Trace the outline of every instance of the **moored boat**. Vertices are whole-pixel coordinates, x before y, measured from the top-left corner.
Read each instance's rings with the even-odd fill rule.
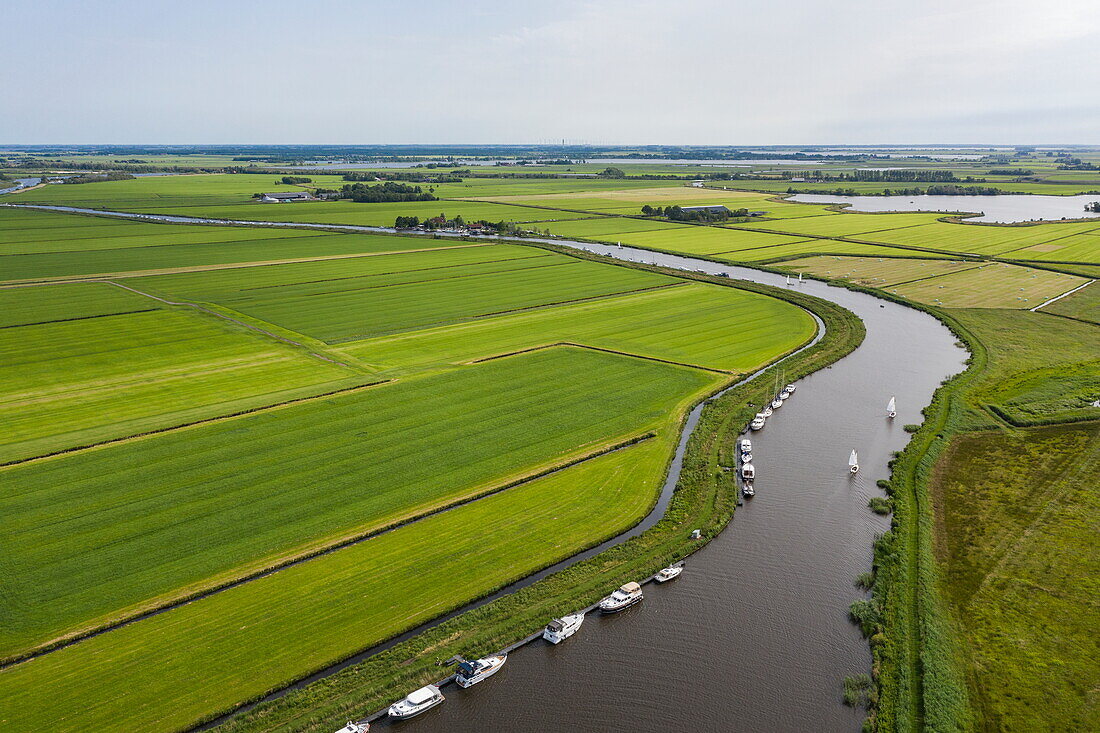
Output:
[[[770,405],[767,405],[761,414],[766,418],[772,416],[773,410]]]
[[[636,582],[631,582],[622,586],[598,604],[601,612],[607,614],[619,612],[641,601],[643,598],[641,586]]]
[[[336,733],[367,733],[370,729],[370,723],[365,720],[360,721],[349,721],[346,726],[338,730]]]
[[[752,483],[745,483],[742,488],[743,495],[747,497],[751,497],[755,495],[755,492]]]
[[[761,414],[757,414],[751,422],[750,425],[750,430],[757,431],[761,429],[765,426],[765,417]]]
[[[445,699],[436,685],[428,685],[411,693],[404,699],[390,706],[387,713],[392,718],[400,720],[407,719],[423,713],[432,708],[442,703]]]
[[[752,453],[742,453],[740,457],[742,463],[751,463],[753,458]]]
[[[792,394],[796,391],[797,387],[794,383],[790,383],[792,384],[788,384],[785,388],[786,389],[784,390],[790,394]]]
[[[507,654],[499,654],[474,660],[463,660],[459,662],[459,670],[455,681],[461,688],[467,688],[488,678],[500,670],[507,660]]]
[[[576,633],[580,628],[584,619],[584,614],[574,614],[565,616],[558,619],[553,619],[545,628],[542,637],[550,643],[557,644]]]
[[[750,481],[755,479],[755,470],[753,464],[749,463],[744,463],[741,468],[741,476],[744,481]]]
[[[675,565],[664,568],[657,573],[654,578],[657,583],[664,583],[679,577],[683,571],[683,565]]]
[[[785,401],[792,395],[785,389],[779,393],[778,398],[781,401]]]
[[[738,445],[740,452],[743,454],[751,453],[752,449],[752,444],[750,439],[746,438],[741,438]]]
[[[782,407],[783,403],[784,402],[777,397],[769,405],[774,409],[778,409]]]

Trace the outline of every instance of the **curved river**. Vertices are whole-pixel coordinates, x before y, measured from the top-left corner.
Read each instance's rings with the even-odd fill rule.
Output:
[[[848,308],[864,321],[868,335],[854,353],[799,382],[799,389],[753,438],[757,494],[738,509],[728,529],[690,558],[683,576],[663,586],[646,585],[644,603],[611,618],[590,614],[580,632],[556,648],[539,641],[514,651],[501,674],[469,690],[447,687],[447,702],[424,716],[392,727],[425,733],[475,728],[494,731],[605,731],[623,728],[639,731],[858,731],[864,713],[841,705],[842,678],[871,669],[868,646],[846,616],[848,604],[860,595],[853,578],[870,569],[872,541],[890,522],[868,511],[867,499],[881,494],[874,481],[888,477],[887,460],[909,440],[902,425],[921,422],[920,412],[942,380],[963,369],[966,354],[946,327],[925,313],[867,295],[813,281],[786,286],[784,276],[645,250],[552,239],[543,240],[628,260],[717,274],[800,290]],[[851,449],[858,449],[862,471],[852,479],[846,467]],[[884,416],[889,396],[897,396],[898,416],[892,422]],[[328,227],[359,231],[387,231],[371,227]],[[140,218],[191,221],[195,219],[150,216]],[[391,728],[385,720],[377,722],[378,730]]]

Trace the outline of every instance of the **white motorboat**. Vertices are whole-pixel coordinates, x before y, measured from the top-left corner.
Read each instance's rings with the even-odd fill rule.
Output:
[[[853,449],[850,456],[849,461],[849,469],[851,474],[856,474],[859,470],[858,459],[857,455],[856,450]]]
[[[552,644],[557,644],[576,633],[580,628],[584,620],[584,614],[574,614],[565,616],[558,619],[553,619],[545,628],[543,634],[543,638]]]
[[[792,394],[796,391],[797,387],[794,383],[786,385],[784,389],[787,393]]]
[[[762,414],[758,414],[750,423],[750,430],[757,431],[761,429],[765,426],[765,418]]]
[[[779,393],[778,398],[779,400],[784,401],[788,399],[792,395],[785,389]]]
[[[607,614],[619,612],[641,601],[643,598],[641,586],[636,582],[631,582],[622,586],[598,604],[601,612]]]
[[[507,654],[499,654],[475,660],[463,660],[459,662],[459,670],[455,681],[461,688],[468,688],[488,678],[500,670],[507,660]]]
[[[752,481],[755,477],[755,471],[754,466],[750,463],[744,463],[741,468],[741,475],[742,479],[746,481]]]
[[[770,405],[767,405],[761,414],[766,418],[772,416],[773,410]]]
[[[896,400],[894,396],[891,396],[887,406],[887,416],[890,418],[895,418],[897,413],[896,412]]]
[[[751,463],[753,457],[751,453],[741,453],[740,459],[742,463]]]
[[[781,401],[778,397],[769,404],[773,409],[777,409],[781,408],[783,404],[782,399]]]
[[[390,706],[387,713],[392,718],[400,720],[407,719],[423,713],[432,708],[442,703],[445,699],[436,685],[428,685],[411,693],[404,699]]]
[[[755,495],[755,492],[752,483],[745,483],[742,488],[743,495],[747,497],[751,497]]]
[[[661,569],[655,576],[655,581],[658,583],[664,583],[679,577],[683,571],[683,565],[675,565]]]
[[[750,439],[746,438],[742,438],[739,442],[739,448],[741,453],[751,453],[752,449],[752,444]]]
[[[336,733],[368,733],[370,726],[369,722],[365,720],[361,721],[349,721],[346,726],[338,730]]]

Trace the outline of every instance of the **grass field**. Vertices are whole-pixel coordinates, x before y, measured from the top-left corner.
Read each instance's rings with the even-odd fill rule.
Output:
[[[884,287],[980,267],[983,263],[970,261],[934,260],[904,258],[817,256],[783,261],[775,266],[794,272],[805,272],[832,279],[844,279],[870,287]]]
[[[545,344],[569,342],[711,368],[744,373],[764,362],[769,355],[793,349],[813,336],[815,328],[812,317],[779,301],[738,290],[695,284],[495,317],[344,344],[338,350],[387,373],[458,363]]]
[[[186,312],[156,309],[139,312],[95,316],[0,329],[0,350],[6,355],[0,373],[0,420],[6,425],[0,445],[0,462],[18,460],[223,414],[367,380],[361,373],[316,358],[280,342],[259,337],[221,321]],[[105,308],[121,293],[127,296],[128,307],[150,308],[154,302],[104,284],[42,286],[43,295],[63,296],[49,291],[94,290],[95,300]],[[53,313],[57,303],[51,301],[39,314]],[[21,293],[28,300],[38,293]]]
[[[1100,227],[1087,232],[1072,234],[1063,237],[1053,238],[1043,243],[1009,251],[1001,256],[1024,260],[1091,263],[1100,263]]]
[[[875,214],[844,212],[836,215],[810,217],[753,223],[745,226],[798,235],[837,237],[849,236],[862,239],[877,240],[875,233],[919,226],[933,222],[941,215],[922,213]]]
[[[0,721],[8,730],[170,730],[188,726],[212,710],[227,707],[437,615],[630,526],[650,507],[670,449],[669,439],[651,441],[607,455],[392,532],[1,672],[0,694],[7,702]]]
[[[928,279],[890,287],[890,291],[917,301],[931,304],[936,303],[955,308],[1031,308],[1087,282],[1087,279],[1077,276],[1001,263],[987,263],[975,268],[962,270]]]
[[[500,252],[508,261],[466,265],[441,266],[453,260],[440,257],[434,252],[378,256],[355,261],[359,274],[367,267],[374,273],[354,277],[346,259],[328,267],[314,267],[309,264],[278,266],[278,275],[295,279],[274,287],[262,273],[243,287],[239,277],[218,273],[200,273],[136,279],[133,286],[208,302],[329,342],[355,339],[524,309],[676,284],[675,280],[659,275],[586,262],[563,255],[534,251],[541,256],[521,258],[511,256],[533,252],[507,245],[475,248],[476,256],[488,259]],[[237,282],[235,291],[228,292],[216,283]],[[321,271],[333,272],[329,278],[321,279]]]
[[[672,405],[714,384],[717,375],[577,348],[558,348],[383,386],[7,469],[0,515],[5,517],[4,554],[12,577],[3,599],[10,622],[3,653],[9,653],[118,610],[315,542],[385,524],[563,458],[663,423]],[[424,430],[424,415],[431,415],[431,430]]]
[[[156,306],[153,302],[141,296],[110,285],[89,283],[85,284],[59,284],[46,287],[18,287],[0,288],[0,330],[13,327],[99,317],[109,315],[149,310]]]
[[[1100,564],[1095,548],[1095,527],[1100,508],[1093,480],[1100,469],[1100,425],[1037,427],[1012,435],[1001,432],[971,434],[956,438],[933,484],[939,510],[940,539],[937,553],[945,565],[947,594],[965,630],[973,694],[982,730],[1095,730],[1100,724],[1094,696],[1100,677],[1095,661],[1100,650],[1095,632],[1100,620],[1096,605]]]
[[[1089,321],[1100,324],[1100,287],[1094,282],[1077,292],[1043,307],[1042,311]]]
[[[1074,223],[1054,223],[1012,226],[982,225],[936,222],[927,224],[861,236],[882,243],[929,247],[960,253],[973,253],[988,256],[1015,252],[1027,247],[1058,241],[1066,237],[1096,228],[1096,222]]]

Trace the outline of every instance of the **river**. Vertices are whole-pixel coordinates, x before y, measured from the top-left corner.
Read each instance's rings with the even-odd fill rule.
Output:
[[[495,731],[607,731],[622,727],[638,731],[857,731],[863,714],[841,704],[842,678],[871,669],[868,646],[846,616],[847,605],[861,595],[852,580],[870,567],[872,542],[890,523],[867,509],[868,498],[881,494],[874,481],[888,477],[887,460],[909,440],[902,425],[921,422],[920,412],[942,380],[963,369],[966,353],[947,329],[928,314],[868,295],[811,281],[786,286],[784,276],[638,249],[552,239],[544,240],[619,258],[717,274],[800,290],[847,307],[866,323],[867,338],[854,353],[799,382],[797,391],[753,438],[757,494],[738,509],[729,528],[690,558],[683,576],[663,586],[647,585],[645,602],[621,614],[605,618],[590,614],[580,632],[556,648],[539,641],[513,652],[501,674],[469,690],[446,687],[447,703],[420,718],[400,724],[376,723],[378,729],[398,728],[427,733],[473,728]],[[847,469],[848,453],[857,448],[863,470],[852,478]],[[884,407],[892,394],[897,396],[898,418],[887,420]],[[353,231],[386,231],[368,227],[341,227]],[[154,217],[174,221],[195,221],[180,217]]]

